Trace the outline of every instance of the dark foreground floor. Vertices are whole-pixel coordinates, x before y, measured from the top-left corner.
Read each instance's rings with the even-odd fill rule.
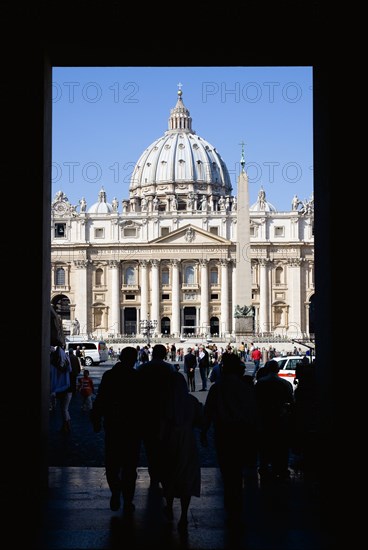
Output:
[[[124,518],[121,511],[111,512],[109,508],[110,493],[108,489],[103,467],[49,467],[49,497],[43,517],[43,527],[38,550],[98,550],[119,549],[123,550],[156,548],[160,550],[169,548],[208,549],[221,549],[234,548],[250,550],[325,550],[335,548],[326,527],[325,512],[321,509],[320,496],[316,484],[307,481],[293,473],[289,481],[261,484],[255,471],[246,472],[244,494],[244,511],[240,527],[230,529],[224,522],[221,479],[217,468],[202,468],[202,497],[192,499],[190,508],[188,532],[182,536],[177,529],[180,504],[175,501],[175,516],[172,524],[167,521],[162,511],[163,504],[161,494],[150,489],[147,468],[140,468],[135,499],[136,509],[131,519]]]
[[[321,497],[321,483],[312,478],[308,479],[290,465],[291,477],[286,481],[261,482],[255,468],[245,472],[244,487],[244,507],[241,525],[237,528],[228,528],[224,518],[222,484],[214,451],[213,436],[210,432],[208,449],[199,446],[202,481],[200,498],[193,498],[190,506],[188,533],[181,536],[177,529],[180,503],[175,501],[175,517],[172,523],[168,522],[163,513],[163,503],[161,494],[150,489],[144,451],[141,456],[135,499],[136,510],[130,521],[123,517],[121,511],[111,512],[109,506],[110,495],[105,476],[103,448],[103,432],[94,433],[87,413],[81,410],[80,396],[74,396],[71,403],[72,431],[67,435],[59,433],[61,418],[59,409],[50,413],[49,456],[49,486],[48,497],[43,510],[40,540],[36,550],[127,550],[156,548],[160,550],[185,548],[192,550],[226,549],[253,550],[331,550],[335,548],[329,518],[333,509],[332,498]],[[203,403],[206,393],[195,392]],[[96,372],[96,384],[100,377]]]

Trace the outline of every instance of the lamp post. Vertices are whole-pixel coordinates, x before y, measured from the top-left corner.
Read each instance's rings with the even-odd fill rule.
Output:
[[[141,334],[147,338],[147,344],[149,347],[150,343],[150,338],[152,334],[157,326],[158,323],[157,320],[150,320],[148,316],[148,319],[139,321]]]

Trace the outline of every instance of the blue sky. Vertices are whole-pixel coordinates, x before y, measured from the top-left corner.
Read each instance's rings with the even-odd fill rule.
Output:
[[[235,195],[241,159],[241,142],[245,143],[244,148],[251,204],[256,201],[259,190],[263,187],[267,199],[280,211],[289,211],[294,193],[302,200],[309,199],[313,191],[313,116],[312,67],[207,67],[55,67],[53,71],[53,109],[52,198],[59,189],[64,192],[72,204],[78,205],[80,198],[85,197],[88,207],[97,201],[99,190],[104,187],[109,203],[116,196],[119,201],[128,198],[129,180],[135,164],[144,150],[167,131],[170,111],[176,104],[178,84],[182,84],[183,102],[190,112],[194,131],[217,149],[227,166]]]

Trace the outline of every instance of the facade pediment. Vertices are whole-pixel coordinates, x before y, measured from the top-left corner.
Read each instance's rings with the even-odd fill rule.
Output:
[[[203,245],[232,245],[231,241],[228,240],[208,232],[200,228],[188,224],[188,225],[172,232],[166,235],[153,240],[150,244],[185,245],[193,243]]]
[[[120,223],[120,225],[122,228],[129,227],[131,228],[136,227],[141,227],[142,225],[143,224],[134,220],[127,220],[129,221],[124,221]]]

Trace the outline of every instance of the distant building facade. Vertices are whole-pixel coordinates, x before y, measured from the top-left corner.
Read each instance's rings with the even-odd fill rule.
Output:
[[[120,201],[115,196],[109,203],[104,188],[100,190],[97,202],[89,207],[82,196],[77,206],[70,204],[64,193],[59,190],[52,203],[51,238],[51,301],[62,318],[66,333],[72,333],[77,318],[80,335],[105,338],[123,335],[141,335],[146,321],[154,325],[154,335],[178,337],[185,334],[210,335],[228,339],[235,331],[234,294],[237,272],[237,237],[242,207],[233,193],[228,170],[216,148],[192,131],[192,120],[179,91],[176,105],[170,112],[168,130],[142,153],[135,166],[130,182],[129,197]],[[247,252],[252,272],[252,305],[254,309],[254,334],[279,335],[300,338],[309,337],[314,331],[314,240],[313,231],[314,209],[313,197],[302,202],[294,195],[289,212],[279,212],[267,201],[265,191],[261,187],[256,203],[250,206],[250,248]]]

